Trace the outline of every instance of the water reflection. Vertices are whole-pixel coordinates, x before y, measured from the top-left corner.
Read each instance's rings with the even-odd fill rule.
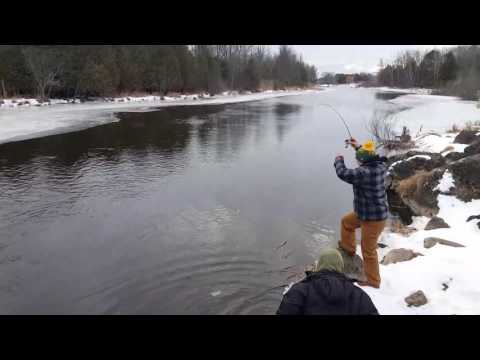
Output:
[[[310,99],[306,97],[229,105],[170,107],[142,113],[120,113],[118,122],[72,133],[0,145],[0,238],[8,244],[8,256],[22,255],[21,260],[0,269],[0,288],[18,280],[16,291],[0,293],[0,306],[5,312],[62,313],[273,313],[281,296],[282,287],[293,275],[282,270],[309,260],[310,254],[327,242],[324,216],[338,217],[331,208],[324,214],[324,198],[332,191],[322,183],[328,159],[316,147],[333,140],[322,132],[342,133],[343,129],[334,121],[330,127],[329,112],[320,113],[323,124],[308,113]],[[318,219],[310,231],[304,231],[306,219]],[[279,252],[274,248],[286,239],[289,243]]]
[[[274,112],[276,115],[276,132],[279,142],[282,142],[286,134],[289,129],[291,124],[292,116],[296,114],[300,111],[301,107],[300,105],[296,104],[283,103],[279,103],[275,105]]]

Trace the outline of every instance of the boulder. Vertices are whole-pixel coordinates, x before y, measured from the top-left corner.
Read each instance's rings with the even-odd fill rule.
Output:
[[[426,304],[428,301],[423,291],[420,290],[413,293],[405,298],[405,301],[409,307],[413,306],[418,307]]]
[[[435,216],[430,219],[425,228],[425,230],[431,230],[443,228],[450,228],[450,227],[442,218]]]
[[[402,180],[412,176],[419,171],[431,171],[436,168],[443,166],[446,162],[445,158],[441,155],[442,154],[416,151],[409,151],[409,152],[391,157],[388,160],[387,165],[389,169],[390,176],[393,181],[398,180]],[[429,156],[427,158],[422,156]]]
[[[403,201],[399,194],[394,189],[390,187],[391,188],[387,188],[387,200],[389,208],[390,213],[399,217],[403,224],[410,225],[413,221],[413,217],[415,215],[410,208]]]
[[[408,249],[401,248],[397,249],[394,249],[388,252],[384,257],[381,262],[382,265],[386,265],[393,264],[400,262],[408,261],[419,256],[423,256],[423,254],[414,252],[415,251]]]
[[[469,221],[477,219],[480,220],[480,215],[471,215],[473,216],[469,216],[466,221],[469,222]]]
[[[468,202],[474,199],[480,199],[480,154],[475,154],[477,155],[468,156],[460,160],[450,163],[447,167],[452,174],[455,184],[455,195],[463,201]]]
[[[429,237],[424,239],[424,247],[426,248],[430,248],[436,245],[437,244],[454,247],[465,247],[464,245],[451,241],[439,238],[433,237]]]
[[[475,135],[479,132],[476,130],[470,130],[464,129],[466,130],[462,130],[456,137],[455,136],[454,143],[461,144],[470,144],[479,138]]]
[[[447,162],[448,163],[459,160],[466,156],[465,153],[455,152],[451,152],[446,155],[445,154],[445,159]]]
[[[337,250],[341,253],[344,263],[344,273],[346,277],[353,280],[366,281],[366,277],[364,271],[363,264],[363,260],[356,254],[352,256],[340,248]]]
[[[439,190],[434,190],[442,178],[445,170],[441,168],[429,172],[421,171],[410,177],[402,180],[393,185],[393,189],[399,196],[404,205],[408,207],[414,215],[431,217],[437,214],[439,210],[437,198],[439,193]]]
[[[480,220],[480,215],[476,215],[472,216],[469,216],[467,220],[467,222],[468,222],[475,219]],[[477,221],[477,226],[480,230],[480,221],[478,223]]]
[[[480,154],[480,137],[477,137],[478,140],[477,140],[473,142],[467,147],[465,148],[464,153],[464,157],[473,155]]]

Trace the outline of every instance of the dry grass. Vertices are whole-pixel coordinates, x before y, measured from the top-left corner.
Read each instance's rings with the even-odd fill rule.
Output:
[[[412,176],[399,182],[396,189],[399,195],[405,203],[409,205],[416,214],[424,216],[432,216],[438,214],[438,206],[433,203],[435,198],[432,188],[435,184],[439,175],[443,174],[436,169],[433,170],[428,172],[424,170],[418,172]]]
[[[398,187],[398,191],[402,196],[410,198],[414,197],[418,190],[423,188],[423,185],[431,178],[432,172],[420,171],[419,172],[410,177],[400,181]]]
[[[399,234],[403,236],[408,236],[418,230],[416,229],[405,225],[398,219],[392,219],[391,221],[390,219],[389,229],[391,232]]]
[[[449,151],[453,151],[455,149],[454,146],[450,145],[446,147],[439,153],[442,154],[445,152]]]
[[[457,124],[453,124],[451,128],[447,130],[447,133],[459,133],[461,131],[458,125]]]
[[[480,130],[480,120],[476,120],[478,121],[469,121],[466,123],[465,128],[467,130]]]

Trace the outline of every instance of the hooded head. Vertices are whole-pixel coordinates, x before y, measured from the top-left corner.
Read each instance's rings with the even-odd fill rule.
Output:
[[[361,146],[356,152],[356,159],[361,163],[365,163],[374,160],[378,158],[377,154],[375,152],[375,146],[374,142],[370,140]]]
[[[330,247],[329,249],[323,250],[319,257],[315,267],[315,273],[323,270],[334,271],[341,273],[343,273],[344,269],[344,264],[343,259],[339,251]]]

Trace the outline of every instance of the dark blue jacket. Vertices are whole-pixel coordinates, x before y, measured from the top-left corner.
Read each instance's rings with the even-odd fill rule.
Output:
[[[385,165],[382,161],[373,161],[363,164],[359,168],[351,169],[346,168],[343,158],[335,161],[334,165],[336,170],[337,176],[342,180],[353,185],[354,197],[354,210],[360,220],[365,221],[379,221],[387,219],[388,215],[388,210],[385,185],[385,180],[387,169]]]
[[[363,290],[356,286],[344,275],[340,273],[332,271],[321,271],[319,272],[309,273],[305,279],[295,285],[285,294],[276,315],[378,315],[378,312],[370,298]]]

